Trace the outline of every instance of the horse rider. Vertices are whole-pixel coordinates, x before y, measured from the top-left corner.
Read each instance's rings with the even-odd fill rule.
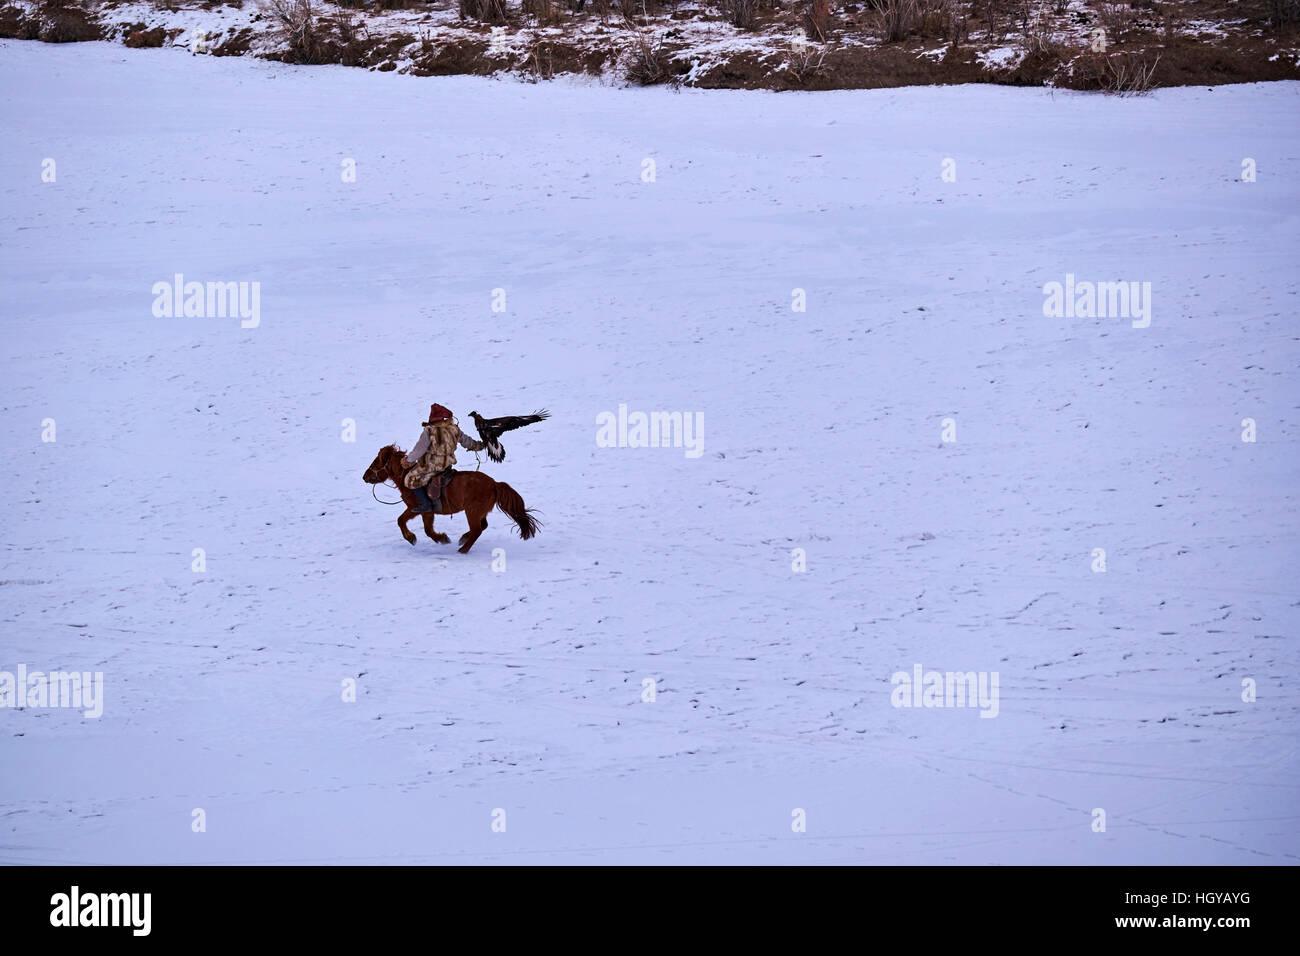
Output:
[[[404,477],[406,487],[412,490],[418,502],[415,513],[437,512],[441,502],[443,489],[451,477],[456,460],[455,449],[457,444],[469,451],[480,451],[486,446],[483,442],[474,440],[461,431],[450,410],[439,404],[432,404],[430,411],[429,420],[423,423],[423,430],[416,444],[405,457],[404,463],[410,466]]]

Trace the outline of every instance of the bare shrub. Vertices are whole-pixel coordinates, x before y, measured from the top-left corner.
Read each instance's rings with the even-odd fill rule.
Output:
[[[971,5],[971,15],[980,19],[984,22],[991,37],[1004,39],[1015,30],[1022,6],[1021,0],[975,0]]]
[[[1150,92],[1154,87],[1154,75],[1160,59],[1159,54],[1149,64],[1143,56],[1136,54],[1121,54],[1107,57],[1109,81],[1103,88],[1107,92],[1119,95],[1140,95]]]
[[[537,26],[548,25],[559,18],[559,11],[553,0],[521,0],[521,12],[535,16]]]
[[[355,14],[347,12],[337,12],[328,22],[338,35],[338,62],[345,66],[359,66],[365,56],[365,45],[363,41],[362,34],[365,29],[361,21],[357,19]]]
[[[827,32],[829,28],[830,14],[830,0],[809,0],[806,16],[807,26],[807,32],[812,36],[823,42],[827,39]]]
[[[1268,0],[1269,24],[1279,29],[1300,23],[1300,0]]]
[[[505,0],[458,0],[458,14],[463,19],[475,19],[483,22],[504,23],[506,19]]]
[[[525,64],[525,69],[529,80],[535,83],[554,78],[554,52],[552,46],[549,42],[539,39],[534,42],[528,52]]]
[[[321,62],[322,46],[316,11],[311,0],[264,0],[262,9],[271,25],[270,33],[276,41],[285,45],[290,62],[312,64]]]
[[[921,7],[920,0],[876,0],[874,13],[876,22],[881,38],[885,42],[897,42],[908,38],[919,29],[921,18]]]
[[[966,42],[969,37],[969,23],[966,8],[960,0],[946,0],[944,7],[944,35],[950,42],[951,47],[955,49],[958,45]]]
[[[724,7],[728,20],[732,25],[745,30],[751,30],[755,28],[758,9],[758,0],[724,0]]]
[[[918,24],[916,30],[916,35],[931,37],[946,37],[951,15],[951,0],[918,0]]]
[[[896,42],[919,36],[944,37],[952,39],[956,32],[965,32],[965,14],[957,0],[874,0],[873,15],[879,35],[884,42]]]
[[[825,61],[828,52],[824,47],[820,48],[806,42],[792,44],[786,59],[787,69],[796,82],[802,85],[815,78],[825,75],[828,71]]]
[[[1115,95],[1139,95],[1147,93],[1155,88],[1155,73],[1160,60],[1160,55],[1150,62],[1141,52],[1104,54],[1086,54],[1077,60],[1074,67],[1085,88],[1091,88]]]
[[[655,85],[671,81],[673,77],[667,52],[663,49],[662,42],[652,43],[644,32],[638,32],[630,53],[626,73],[628,80],[642,86]]]
[[[1054,49],[1058,44],[1056,32],[1053,22],[1044,9],[1033,10],[1027,2],[1024,4],[1025,12],[1018,22],[1019,31],[1018,44],[1027,54],[1037,54],[1046,53]]]
[[[1125,3],[1118,3],[1102,2],[1095,7],[1098,22],[1104,31],[1107,42],[1112,44],[1120,43],[1134,24],[1135,18],[1133,10]]]

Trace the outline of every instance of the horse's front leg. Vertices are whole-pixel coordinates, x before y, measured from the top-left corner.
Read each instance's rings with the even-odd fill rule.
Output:
[[[416,513],[408,506],[397,520],[402,535],[407,542],[413,545],[416,543],[416,535],[408,529],[407,523],[412,516]]]
[[[451,543],[449,538],[446,534],[434,532],[434,522],[435,514],[431,512],[422,514],[426,535],[437,543],[444,544]]]

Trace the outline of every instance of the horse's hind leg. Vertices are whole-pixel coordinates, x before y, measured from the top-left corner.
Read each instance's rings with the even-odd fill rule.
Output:
[[[450,539],[446,534],[435,532],[434,527],[434,513],[423,513],[422,516],[426,535],[437,543],[444,544],[450,544]]]
[[[416,535],[408,529],[407,523],[411,517],[415,514],[410,508],[406,508],[397,520],[400,530],[405,540],[413,546],[416,542]]]
[[[466,512],[469,529],[460,539],[459,553],[467,553],[481,534],[488,526],[485,513],[480,512],[476,514],[470,512]]]

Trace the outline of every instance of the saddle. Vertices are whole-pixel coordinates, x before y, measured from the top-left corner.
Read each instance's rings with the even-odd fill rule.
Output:
[[[443,504],[443,492],[456,472],[454,467],[435,474],[428,484],[428,494],[432,503],[436,506]]]
[[[414,513],[421,514],[438,511],[443,504],[443,492],[455,473],[455,469],[450,468],[442,472],[434,475],[426,485],[415,487],[411,489],[417,503]]]

